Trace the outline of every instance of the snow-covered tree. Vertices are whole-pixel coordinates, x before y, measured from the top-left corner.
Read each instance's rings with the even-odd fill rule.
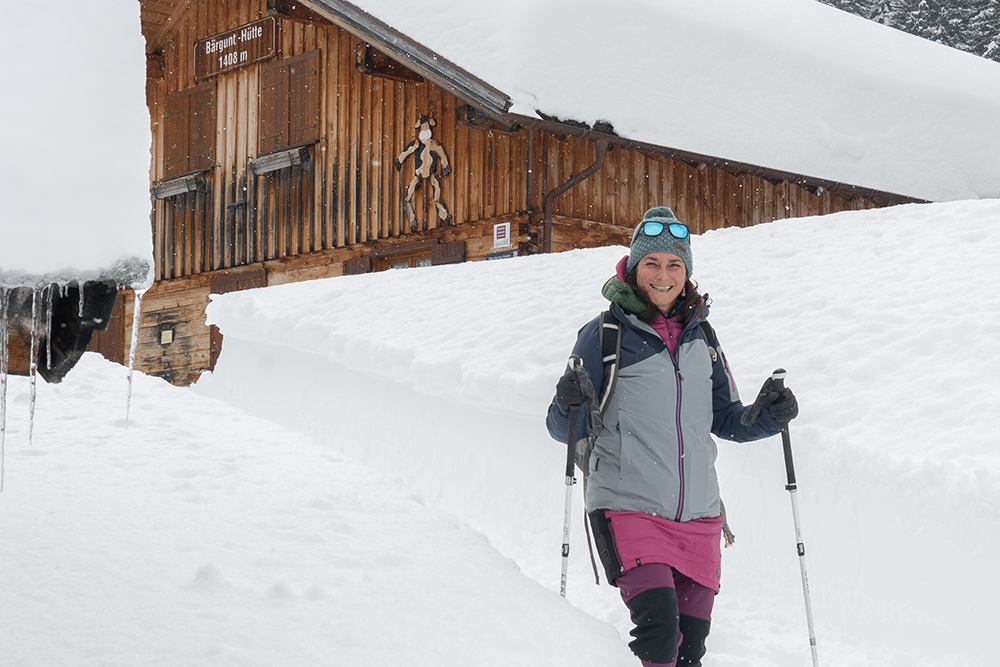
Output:
[[[988,0],[970,19],[977,38],[973,51],[987,58],[1000,61],[1000,0]]]
[[[995,60],[1000,61],[1000,0],[818,0],[823,3],[876,22],[964,51]]]

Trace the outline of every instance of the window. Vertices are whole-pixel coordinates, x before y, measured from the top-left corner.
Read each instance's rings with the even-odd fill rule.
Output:
[[[404,244],[398,249],[391,247],[385,250],[385,254],[376,251],[375,271],[412,268],[431,265],[432,244],[430,243],[416,242]]]
[[[375,249],[371,253],[371,266],[376,272],[384,270],[433,266],[463,262],[465,258],[465,241],[458,241],[441,243],[436,239],[428,239],[419,241],[397,244]]]
[[[319,138],[319,78],[320,50],[310,52],[265,65],[261,70],[260,153],[267,153],[312,142]]]
[[[404,259],[395,259],[390,263],[388,265],[388,269],[400,269],[413,268],[428,267],[432,266],[432,258],[428,255],[426,256],[411,256]]]
[[[214,167],[214,149],[216,138],[215,99],[215,83],[211,82],[168,96],[165,101],[164,172],[164,178],[168,179],[195,172],[205,171]]]

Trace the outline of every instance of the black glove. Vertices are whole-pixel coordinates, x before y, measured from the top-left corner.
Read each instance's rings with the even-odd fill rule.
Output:
[[[557,402],[562,409],[567,411],[573,407],[578,407],[584,403],[584,395],[576,372],[572,370],[568,370],[557,382],[556,391],[556,398]]]
[[[767,395],[764,400],[764,404],[768,409],[773,417],[780,423],[788,423],[797,416],[799,411],[797,401],[790,388],[785,387],[780,392],[772,390]]]

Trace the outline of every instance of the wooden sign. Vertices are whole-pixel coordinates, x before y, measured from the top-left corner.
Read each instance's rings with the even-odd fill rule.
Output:
[[[275,19],[271,16],[196,42],[194,56],[194,73],[196,79],[203,79],[224,72],[240,68],[272,57],[275,53]]]

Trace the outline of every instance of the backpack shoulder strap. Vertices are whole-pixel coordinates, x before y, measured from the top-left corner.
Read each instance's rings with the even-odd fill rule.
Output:
[[[598,334],[604,371],[602,391],[598,401],[599,412],[603,416],[610,398],[613,394],[620,364],[621,350],[621,324],[609,310],[605,310],[600,317]],[[583,474],[584,495],[586,497],[589,474],[589,463],[594,444],[593,439],[589,439],[581,453],[578,449],[577,463]],[[600,579],[592,544],[588,517],[584,506],[584,522],[590,556],[595,577],[595,583],[600,584]]]
[[[597,411],[602,418],[610,398],[613,394],[620,363],[621,337],[621,325],[610,311],[605,311],[600,315],[598,333],[604,372],[601,395],[595,398]],[[585,439],[585,444],[578,445],[576,453],[576,462],[583,474],[585,492],[589,473],[589,460],[594,444],[595,436],[590,436]]]
[[[716,362],[718,357],[717,348],[717,338],[713,328],[707,320],[702,320],[699,325],[702,331],[706,343],[709,349],[711,360],[714,364]]]
[[[598,403],[600,412],[603,416],[610,398],[613,394],[620,366],[621,348],[621,324],[609,309],[601,314],[599,330],[599,339],[604,372],[602,391]]]
[[[703,335],[711,356],[711,360],[714,364],[719,356],[717,351],[718,343],[716,335],[713,328],[707,320],[703,320],[700,325]],[[726,547],[732,546],[735,541],[735,536],[728,522],[725,506],[720,496],[720,514],[723,525],[723,531]]]

